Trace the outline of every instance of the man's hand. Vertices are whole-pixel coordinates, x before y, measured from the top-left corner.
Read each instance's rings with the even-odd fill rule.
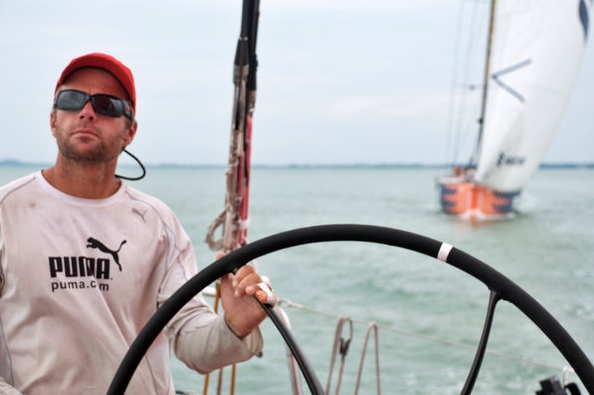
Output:
[[[222,303],[225,314],[225,318],[228,326],[238,337],[243,339],[257,327],[266,317],[266,313],[255,298],[257,298],[263,303],[274,305],[276,302],[276,296],[270,287],[264,282],[262,278],[255,270],[252,266],[244,265],[239,269],[235,275],[228,274],[220,278],[220,284]]]

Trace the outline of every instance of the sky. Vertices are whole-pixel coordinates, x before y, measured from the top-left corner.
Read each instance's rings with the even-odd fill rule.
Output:
[[[451,160],[448,130],[460,0],[428,0],[406,1],[380,0],[261,0],[257,47],[259,66],[252,148],[252,163],[268,165],[305,164],[442,164]],[[89,52],[107,52],[117,57],[131,68],[136,78],[138,134],[129,149],[146,164],[227,164],[231,122],[233,60],[240,27],[241,1],[237,0],[104,0],[100,2],[17,0],[0,0],[0,159],[53,163],[58,152],[49,128],[49,115],[56,80],[70,59]],[[544,161],[549,163],[594,162],[594,48],[588,48],[566,112]]]

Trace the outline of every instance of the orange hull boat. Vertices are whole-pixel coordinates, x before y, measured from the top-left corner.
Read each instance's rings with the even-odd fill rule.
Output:
[[[515,209],[514,204],[521,192],[499,192],[474,182],[462,181],[446,181],[438,183],[442,210],[448,214],[455,215],[463,218],[482,219],[491,219],[506,218],[515,215]]]

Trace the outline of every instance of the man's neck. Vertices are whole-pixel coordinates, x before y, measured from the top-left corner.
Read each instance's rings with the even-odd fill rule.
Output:
[[[62,192],[72,196],[90,199],[101,199],[106,198],[116,193],[121,186],[121,182],[115,175],[115,171],[114,166],[107,164],[96,164],[85,166],[78,165],[74,166],[63,166],[57,163],[52,167],[42,171],[44,178],[55,188]]]

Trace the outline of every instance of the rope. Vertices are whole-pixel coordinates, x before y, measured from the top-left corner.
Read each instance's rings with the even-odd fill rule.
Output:
[[[381,393],[380,375],[379,352],[379,343],[378,328],[376,323],[370,323],[367,329],[364,343],[361,358],[354,395],[357,395],[359,390],[362,374],[365,356],[366,354],[370,333],[373,329],[374,334],[375,346],[375,352],[376,374],[376,380],[377,394],[380,395]]]
[[[415,332],[403,329],[380,324],[375,324],[379,329],[405,336],[422,339],[427,341],[470,350],[476,350],[476,345],[454,341],[438,337]],[[564,371],[568,370],[573,373],[573,369],[569,367],[562,367],[537,361],[511,354],[500,352],[493,350],[486,350],[485,354],[501,358],[515,361],[529,365],[551,369]],[[313,308],[279,297],[278,306],[283,306],[311,312],[317,314],[339,319],[344,317],[340,315]],[[354,318],[349,318],[353,323],[367,325],[368,321],[361,320]]]
[[[347,355],[353,336],[353,324],[359,324],[367,325],[367,329],[359,366],[354,395],[357,395],[360,388],[364,362],[371,332],[374,333],[376,383],[377,395],[381,395],[381,373],[379,359],[379,329],[397,334],[464,349],[475,350],[476,345],[459,342],[375,323],[344,316],[310,307],[279,297],[278,302],[275,308],[280,314],[285,322],[289,324],[288,315],[282,307],[293,308],[337,319],[337,326],[334,339],[327,383],[325,392],[330,395],[330,388],[335,367],[337,355],[340,354],[341,358],[338,377],[334,394],[339,395]],[[562,371],[562,383],[568,383],[570,374],[576,373],[571,367],[561,367],[493,350],[486,350],[486,354],[499,358],[511,360],[533,366]],[[287,354],[293,382],[293,395],[301,395],[301,390],[296,379],[299,373],[289,350]],[[216,311],[219,302],[217,289],[207,288],[202,292],[207,296],[215,297],[214,306]],[[349,336],[346,340],[342,335],[344,325],[347,321],[349,325]],[[207,395],[208,377],[207,374],[204,381],[205,385],[204,395]]]
[[[341,362],[339,370],[338,380],[336,386],[336,395],[339,394],[344,368],[346,356],[352,339],[353,331],[353,323],[350,318],[341,316],[338,320],[332,352],[326,389],[324,393],[329,394],[332,380],[332,375],[337,354],[341,354]],[[349,323],[350,334],[346,341],[342,336],[343,327],[345,322]]]
[[[217,280],[216,284],[215,289],[208,292],[209,295],[214,297],[213,306],[214,311],[218,312],[219,303],[221,299],[220,290],[220,284]],[[236,365],[232,365],[231,368],[230,388],[229,392],[232,395],[235,393],[236,371]],[[223,387],[223,370],[222,368],[218,370],[218,374],[216,394],[221,395]],[[204,374],[203,389],[203,395],[207,395],[209,390],[210,373]]]
[[[213,307],[214,311],[218,313],[218,309],[220,298],[220,285],[217,280],[215,288],[211,296],[214,296]],[[203,389],[203,395],[207,395],[208,394],[210,378],[210,373],[204,374]],[[220,394],[220,379],[222,368],[219,371],[218,389],[217,394]]]

